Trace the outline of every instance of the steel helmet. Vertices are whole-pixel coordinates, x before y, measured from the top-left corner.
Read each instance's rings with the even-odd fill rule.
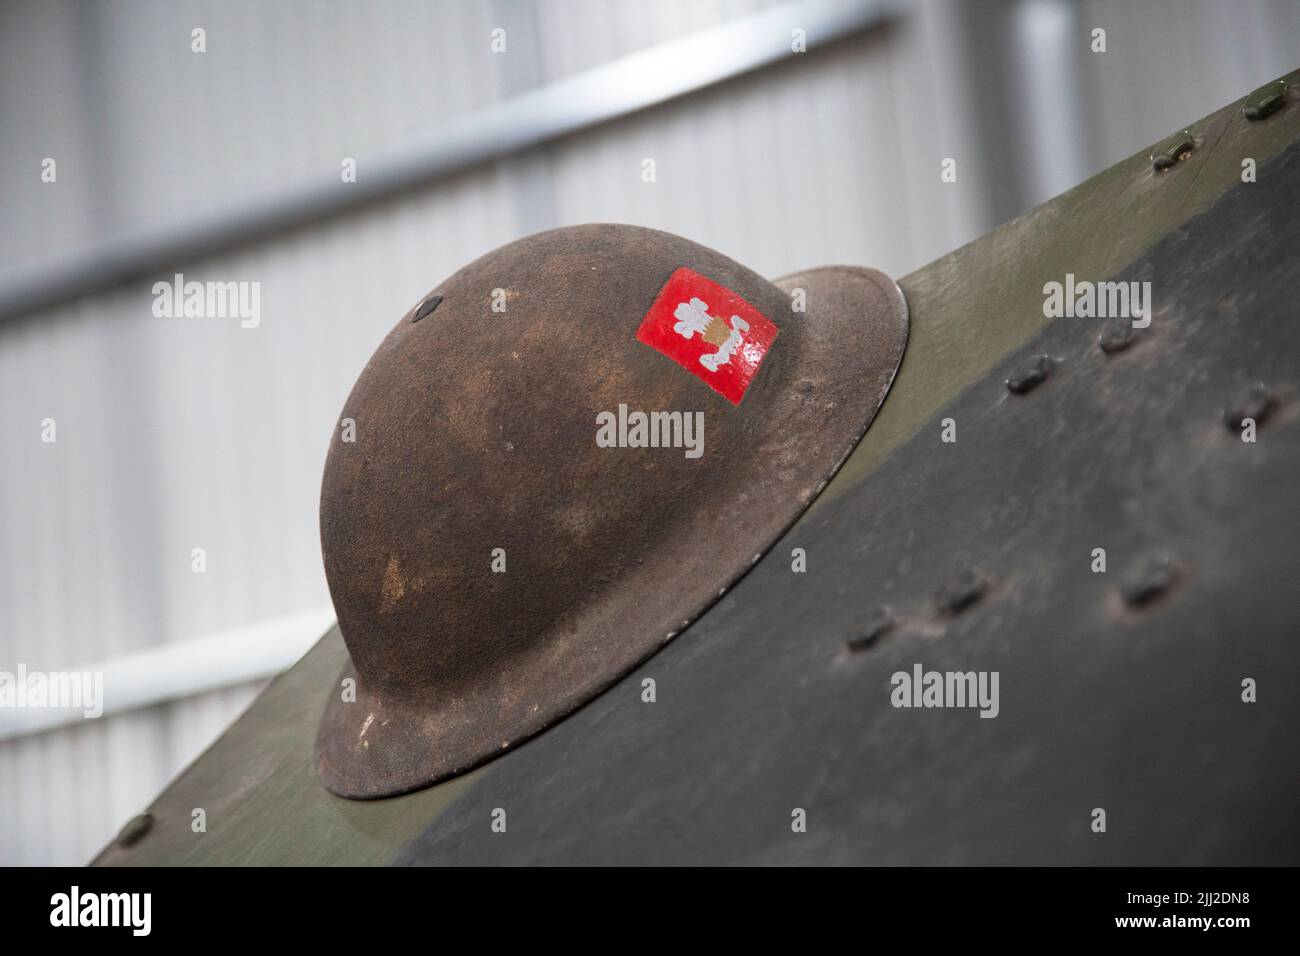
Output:
[[[563,228],[521,239],[477,259],[438,286],[395,325],[363,370],[341,413],[353,429],[336,429],[323,475],[320,518],[324,568],[351,662],[328,696],[316,743],[318,773],[331,792],[353,798],[383,797],[417,789],[473,767],[534,735],[600,693],[674,637],[733,584],[806,508],[867,428],[894,378],[908,335],[907,309],[896,283],[874,269],[822,267],[772,282],[695,242],[646,228],[604,224]]]

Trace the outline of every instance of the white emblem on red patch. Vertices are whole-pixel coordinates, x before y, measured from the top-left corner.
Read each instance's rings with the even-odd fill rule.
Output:
[[[773,323],[736,293],[683,266],[670,276],[639,327],[636,338],[670,358],[698,377],[734,405],[739,404],[779,331]]]

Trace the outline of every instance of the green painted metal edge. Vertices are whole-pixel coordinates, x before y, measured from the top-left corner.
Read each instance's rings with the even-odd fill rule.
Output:
[[[1148,147],[1066,193],[906,277],[899,283],[908,298],[912,325],[908,349],[884,407],[867,434],[810,510],[870,475],[886,457],[961,392],[1048,324],[1042,310],[1044,284],[1072,271],[1078,279],[1104,280],[1209,205],[1240,179],[1243,159],[1250,157],[1260,166],[1300,136],[1300,107],[1294,101],[1264,121],[1251,122],[1242,114],[1245,97],[1189,127],[1198,145],[1189,157],[1162,173],[1153,170]],[[312,744],[325,699],[323,689],[335,680],[345,661],[345,647],[335,626],[294,666],[276,678],[229,730],[173,782],[151,805],[152,826],[129,847],[111,843],[94,861],[97,865],[226,864],[376,864],[388,862],[410,838],[492,769],[493,764],[437,787],[386,800],[353,802],[330,795],[315,778]],[[206,832],[192,831],[194,810],[205,810]],[[1284,79],[1293,85],[1300,79],[1298,70]]]
[[[1105,280],[1188,219],[1207,209],[1228,188],[1241,181],[1241,161],[1249,156],[1259,165],[1279,153],[1300,134],[1300,103],[1294,102],[1294,87],[1300,79],[1299,69],[1279,81],[1291,84],[1293,101],[1264,122],[1250,122],[1242,112],[1249,95],[1188,127],[1199,143],[1189,158],[1164,172],[1154,171],[1147,147],[1065,193],[900,280],[909,305],[911,330],[908,348],[888,398],[866,435],[809,512],[870,472],[963,389],[977,381],[1010,352],[1024,344],[1050,321],[1043,314],[1043,285],[1072,271],[1078,279]]]

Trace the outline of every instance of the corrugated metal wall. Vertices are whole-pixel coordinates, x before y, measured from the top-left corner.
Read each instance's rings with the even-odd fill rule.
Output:
[[[769,275],[831,262],[872,264],[901,275],[1295,65],[1300,51],[1300,5],[1283,1],[969,3],[923,0],[893,24],[677,101],[455,176],[389,203],[186,266],[187,278],[261,282],[261,327],[241,330],[237,321],[166,322],[152,317],[151,279],[29,316],[0,330],[0,668],[61,669],[329,603],[319,558],[316,519],[318,481],[330,430],[355,377],[386,330],[430,286],[473,257],[529,231],[583,221],[625,221],[667,229],[715,247]],[[293,3],[9,3],[0,8],[0,264],[6,269],[229,200],[309,180],[337,182],[342,157],[363,158],[502,99],[673,37],[774,5],[744,0],[651,2]],[[82,862],[250,701],[257,688],[242,687],[0,743],[0,863]],[[958,183],[940,184],[939,160],[958,158]],[[1107,54],[1087,51],[1092,26],[1107,28]],[[507,28],[507,54],[489,51],[490,30]],[[40,182],[42,158],[57,158],[58,183]],[[207,29],[207,53],[190,52],[190,30]],[[191,548],[207,549],[207,573],[191,572]],[[58,442],[40,442],[40,422],[57,419]],[[656,159],[657,182],[640,181],[644,157]]]

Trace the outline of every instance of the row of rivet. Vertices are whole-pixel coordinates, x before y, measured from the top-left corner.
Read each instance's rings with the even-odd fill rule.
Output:
[[[1242,112],[1248,121],[1257,122],[1265,120],[1280,110],[1287,103],[1289,88],[1286,80],[1278,80],[1256,90],[1246,97]],[[1154,169],[1159,172],[1173,167],[1190,156],[1197,146],[1197,139],[1190,129],[1183,129],[1156,146],[1150,155],[1150,160]]]

